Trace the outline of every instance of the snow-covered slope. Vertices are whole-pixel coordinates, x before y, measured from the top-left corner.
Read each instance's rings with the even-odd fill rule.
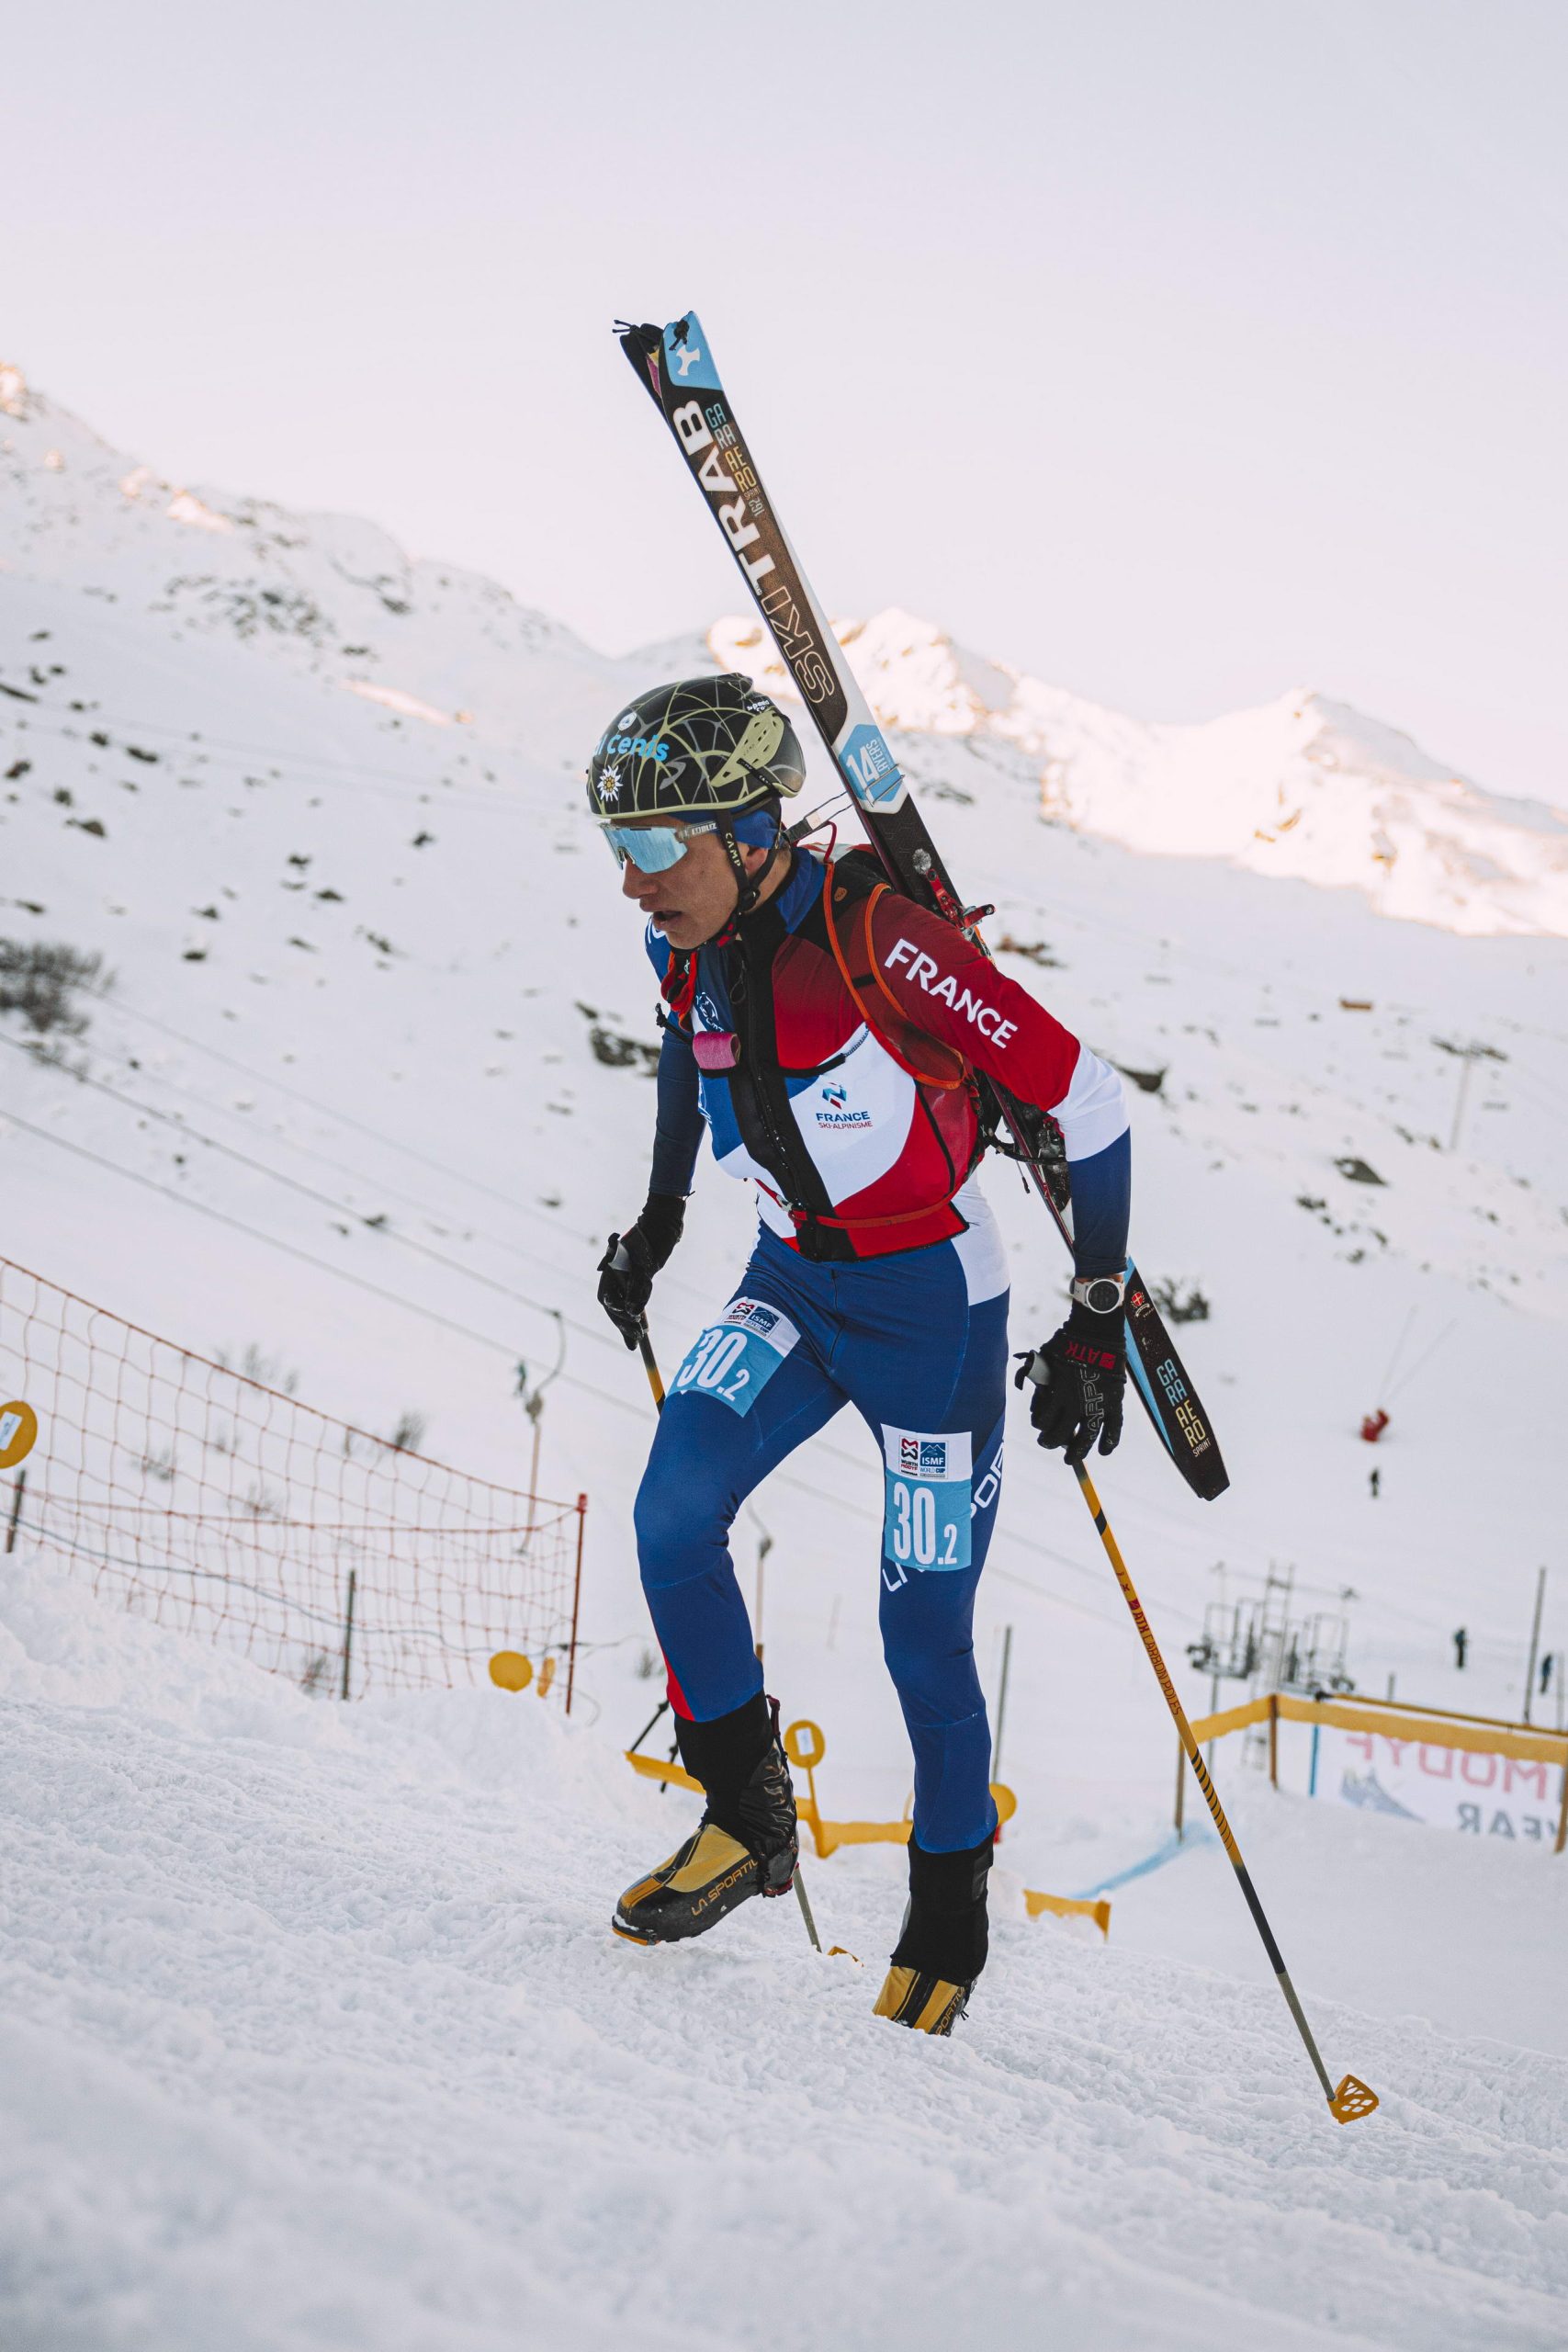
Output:
[[[600,1941],[604,1902],[679,1815],[606,1756],[653,1708],[628,1515],[652,1415],[640,1374],[592,1306],[593,1261],[642,1197],[652,1097],[633,1042],[655,1035],[642,945],[580,811],[583,750],[645,667],[606,661],[487,583],[405,559],[369,530],[147,478],[11,379],[0,457],[0,937],[99,953],[115,977],[82,1037],[36,1059],[17,1015],[0,1017],[0,1253],[202,1353],[255,1346],[316,1403],[371,1429],[419,1409],[435,1453],[513,1484],[527,1474],[515,1365],[565,1363],[542,1425],[546,1492],[590,1492],[581,1719],[572,1751],[491,1696],[342,1719],[207,1660],[170,1717],[149,1654],[57,1629],[43,1586],[20,1633],[28,1767],[28,1969],[11,2017],[46,2016],[73,2046],[30,2040],[29,2143],[62,2187],[28,2279],[94,2279],[77,2343],[141,2345],[136,2248],[159,2247],[160,2322],[183,2295],[234,2344],[495,2341],[536,2281],[546,2342],[666,2322],[644,2290],[663,2223],[695,2245],[704,2199],[734,2236],[786,2143],[816,2140],[776,2240],[791,2313],[808,2310],[808,2224],[871,2247],[863,2282],[839,2256],[814,2340],[846,2342],[923,2245],[1066,2309],[1104,2276],[1138,2343],[1272,2339],[1540,2345],[1535,2086],[1553,2028],[1533,1955],[1562,1948],[1551,1859],[1267,1798],[1224,1747],[1256,1874],[1337,2055],[1393,2091],[1393,2155],[1332,2153],[1235,1891],[1205,1849],[1119,1893],[1111,1955],[1012,1923],[987,1986],[985,2039],[932,2057],[952,2110],[933,2114],[919,2060],[871,2056],[868,1988],[790,1957],[761,1920],[697,1962],[690,2026]],[[1136,1413],[1102,1487],[1152,1615],[1195,1712],[1209,1688],[1181,1659],[1210,1600],[1290,1561],[1315,1607],[1350,1592],[1351,1668],[1362,1688],[1511,1714],[1520,1707],[1536,1566],[1560,1541],[1567,955],[1557,921],[1508,937],[1518,906],[1495,876],[1418,923],[1383,921],[1365,890],[1260,876],[1229,839],[1177,864],[1040,809],[1043,753],[1006,673],[951,656],[969,704],[910,697],[899,748],[1009,970],[1134,1072],[1135,1246],[1145,1270],[1209,1303],[1179,1337],[1224,1441],[1234,1489],[1207,1511],[1186,1497]],[[1013,1627],[1005,1773],[1020,1797],[1007,1852],[1016,1881],[1074,1893],[1146,1857],[1169,1820],[1170,1728],[1069,1480],[1019,1443],[980,1599],[976,1654],[994,1701],[1004,1626]],[[787,1712],[824,1724],[829,1810],[891,1818],[908,1794],[908,1752],[875,1637],[881,1474],[858,1429],[834,1424],[767,1485],[739,1532],[746,1591],[767,1531],[766,1666]],[[652,1316],[667,1369],[735,1279],[752,1222],[741,1193],[707,1171]],[[1060,1318],[1064,1261],[1019,1186],[988,1177],[1010,1249],[1018,1344]],[[888,1948],[897,1871],[886,1855],[834,1858],[818,1902],[869,1966]],[[112,2150],[155,2144],[152,2174],[97,2166],[69,2136],[86,2049]],[[120,1876],[97,1826],[121,1802],[129,1849],[187,1817],[190,1848]],[[376,2152],[335,2206],[291,2133],[338,2154],[360,2132]],[[1155,2050],[1154,2086],[1104,2096],[1085,2052]],[[312,2246],[326,2314],[276,2317]],[[1231,2025],[1235,2050],[1167,2033],[1167,2013]],[[457,2185],[440,2165],[468,2145],[506,2148],[505,2190],[477,2154]],[[1551,1585],[1542,1646],[1568,1652],[1568,1589]],[[889,623],[874,694],[890,708],[904,638]],[[699,2186],[687,2204],[659,2156],[669,2130]],[[389,2299],[354,2250],[359,2232],[407,2290]],[[1344,2272],[1365,2287],[1328,2312],[1307,2282]],[[1022,2340],[1037,2304],[1002,2301],[991,2334]],[[1232,2071],[1262,2122],[1205,2105]],[[276,1860],[263,1902],[236,1822]],[[1394,1417],[1376,1456],[1354,1434],[1380,1400]],[[1441,2278],[1416,2241],[1438,2227],[1458,2250]],[[515,2256],[523,2216],[538,2220],[552,2254]],[[659,663],[733,657],[725,633]],[[748,2077],[749,2038],[795,2014]],[[266,1970],[298,1989],[284,2039]],[[708,2169],[695,2133],[707,2112],[726,2151]],[[1438,2207],[1441,2174],[1491,2188]],[[1441,787],[1410,775],[1422,825]]]
[[[0,1586],[0,1753],[8,1933],[0,2010],[0,2332],[14,2352],[492,2352],[645,2346],[685,2352],[1048,2343],[1065,2352],[1270,2346],[1543,2352],[1557,2342],[1568,2268],[1561,2123],[1568,2061],[1418,2022],[1426,1985],[1456,1967],[1485,1977],[1491,1910],[1502,1896],[1542,1976],[1562,1937],[1560,1887],[1541,1871],[1503,1891],[1509,1858],[1482,1847],[1458,1856],[1433,1943],[1404,1952],[1403,1911],[1426,1894],[1419,1838],[1369,1820],[1349,1847],[1293,1840],[1275,1884],[1289,1911],[1334,1896],[1398,1999],[1345,2002],[1304,1974],[1323,2033],[1383,2090],[1381,2114],[1351,2132],[1326,2122],[1266,1970],[1241,1981],[1020,1916],[1012,1879],[999,1870],[994,1962],[961,2040],[931,2044],[868,2017],[899,1888],[892,1852],[839,1856],[812,1875],[822,1926],[864,1962],[812,1955],[794,1905],[753,1905],[699,1945],[645,1953],[605,1932],[612,1894],[688,1827],[694,1800],[658,1797],[547,1707],[494,1691],[335,1709],[26,1571]],[[1280,1800],[1247,1807],[1247,1828],[1262,1842]]]

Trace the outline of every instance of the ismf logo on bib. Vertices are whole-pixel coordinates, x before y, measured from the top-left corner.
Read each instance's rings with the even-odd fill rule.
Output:
[[[884,1554],[901,1568],[931,1571],[964,1569],[971,1566],[971,1440],[969,1432],[919,1432],[884,1425],[886,1498]]]
[[[782,1310],[764,1301],[739,1297],[731,1302],[719,1321],[705,1329],[681,1364],[671,1385],[671,1396],[684,1393],[713,1397],[739,1414],[744,1414],[798,1341],[798,1329]]]

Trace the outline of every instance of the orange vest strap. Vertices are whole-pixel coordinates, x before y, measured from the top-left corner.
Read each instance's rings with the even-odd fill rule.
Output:
[[[906,1072],[922,1084],[942,1091],[953,1091],[966,1083],[970,1068],[962,1052],[919,1029],[899,1004],[878,970],[872,933],[873,913],[880,899],[890,894],[890,885],[879,880],[867,894],[854,898],[840,930],[832,911],[835,898],[846,895],[835,883],[831,866],[824,875],[823,905],[827,933],[839,971],[867,1027]]]

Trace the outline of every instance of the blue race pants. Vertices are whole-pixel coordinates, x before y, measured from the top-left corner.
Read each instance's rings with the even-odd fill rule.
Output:
[[[704,1722],[734,1711],[761,1688],[762,1677],[728,1543],[739,1505],[771,1471],[849,1402],[858,1408],[884,1458],[880,1622],[886,1660],[897,1692],[915,1758],[914,1832],[920,1848],[936,1853],[974,1848],[994,1830],[988,1723],[973,1655],[972,1610],[999,1497],[1007,1353],[1005,1291],[972,1306],[964,1262],[952,1241],[850,1265],[810,1264],[765,1230],[725,1313],[701,1334],[672,1379],[635,1509],[641,1577],[679,1713]]]

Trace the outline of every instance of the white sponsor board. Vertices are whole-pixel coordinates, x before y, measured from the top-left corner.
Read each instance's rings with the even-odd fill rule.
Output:
[[[1554,1764],[1521,1760],[1494,1752],[1454,1748],[1380,1733],[1352,1732],[1324,1725],[1319,1728],[1314,1790],[1316,1796],[1479,1837],[1498,1838],[1551,1849],[1556,1836],[1562,1785],[1562,1769]]]

